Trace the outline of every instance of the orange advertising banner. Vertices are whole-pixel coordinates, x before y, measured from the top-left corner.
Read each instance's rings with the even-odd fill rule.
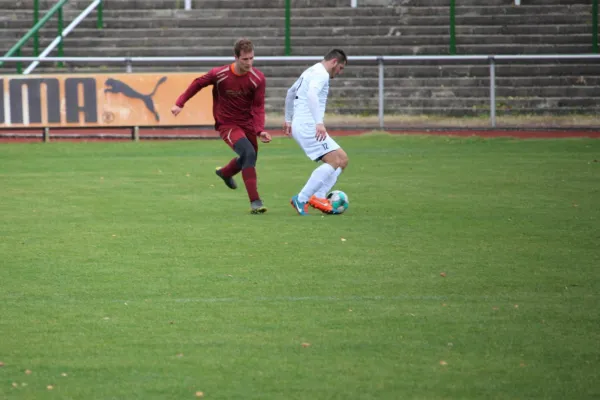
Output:
[[[179,95],[184,92],[192,81],[204,73],[132,73],[126,74],[13,75],[0,76],[0,128],[73,127],[91,128],[100,127],[165,126],[193,126],[214,125],[212,112],[212,88],[208,87],[196,94],[185,106],[182,112],[176,118],[170,111]]]

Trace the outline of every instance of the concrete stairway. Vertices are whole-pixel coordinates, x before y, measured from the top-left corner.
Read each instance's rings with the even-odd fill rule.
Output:
[[[95,17],[90,17],[65,39],[65,56],[230,56],[233,42],[237,37],[246,36],[255,41],[257,56],[284,56],[284,0],[194,0],[191,12],[183,10],[183,0],[105,0],[104,29],[95,30]],[[359,8],[350,8],[350,0],[292,0],[292,55],[320,56],[333,47],[341,47],[351,55],[447,55],[449,51],[449,0],[358,0]],[[458,54],[576,54],[592,52],[591,0],[522,0],[523,6],[514,6],[511,0],[456,0],[456,41]],[[386,62],[385,77],[385,114],[481,115],[489,111],[489,69],[485,63],[468,64],[455,62],[412,62]],[[598,113],[600,109],[600,62],[579,60],[566,62],[517,62],[497,64],[498,114],[545,114]],[[344,74],[333,82],[328,112],[365,115],[377,113],[377,68],[374,63],[356,63],[349,64]],[[0,0],[0,52],[5,53],[31,26],[31,0]],[[269,112],[281,112],[285,90],[310,62],[265,62],[257,65],[268,77],[267,108]],[[134,71],[203,71],[214,64],[182,63],[133,65]],[[68,72],[103,71],[124,72],[125,66],[69,63]],[[70,22],[90,1],[72,0],[65,10],[65,22]],[[43,31],[42,48],[56,36],[56,18]],[[51,72],[64,71],[47,64],[35,72]],[[49,9],[54,1],[40,0],[43,9]],[[30,44],[22,54],[31,55]],[[0,73],[15,71],[4,67]]]

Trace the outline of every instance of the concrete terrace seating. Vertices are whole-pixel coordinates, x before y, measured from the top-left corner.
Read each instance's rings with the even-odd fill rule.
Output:
[[[104,30],[95,30],[95,18],[89,18],[65,40],[65,56],[230,56],[234,39],[243,36],[251,38],[257,46],[256,55],[283,56],[285,47],[284,0],[193,0],[193,11],[183,11],[184,0],[105,0]],[[359,8],[350,8],[350,0],[292,0],[292,55],[322,56],[331,47],[341,47],[351,55],[447,55],[449,50],[449,0],[358,0]],[[591,53],[592,47],[591,4],[589,0],[526,0],[518,7],[510,0],[456,0],[456,41],[458,54],[566,54]],[[481,115],[488,112],[489,94],[489,67],[484,63],[388,62],[385,71],[385,113],[395,114]],[[565,114],[577,112],[598,113],[600,101],[600,63],[589,61],[552,62],[552,61],[499,64],[497,70],[498,113]],[[333,84],[328,111],[348,114],[373,114],[377,112],[377,67],[373,64],[353,62]],[[0,0],[0,51],[5,52],[31,27],[31,0]],[[268,112],[281,112],[286,89],[309,63],[303,62],[270,62],[257,65],[268,77],[267,108]],[[213,64],[170,63],[159,65],[133,65],[134,72],[157,71],[203,71]],[[67,71],[78,72],[101,71],[125,72],[125,66],[69,63]],[[65,10],[65,22],[70,22],[90,1],[72,0]],[[42,47],[56,36],[56,18],[43,32]],[[50,64],[45,64],[35,72],[62,72]],[[40,0],[43,9],[49,9],[54,1]],[[31,55],[31,43],[22,54]],[[4,73],[15,70],[6,66],[0,69]]]

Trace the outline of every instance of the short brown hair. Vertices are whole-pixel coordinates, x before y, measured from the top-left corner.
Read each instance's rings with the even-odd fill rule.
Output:
[[[236,57],[240,56],[242,52],[250,52],[254,50],[254,46],[252,42],[248,39],[244,38],[241,38],[236,41],[234,45],[234,53]]]
[[[332,49],[325,55],[324,60],[327,61],[334,59],[337,59],[338,63],[342,63],[342,62],[347,64],[347,57],[344,51],[340,49]]]

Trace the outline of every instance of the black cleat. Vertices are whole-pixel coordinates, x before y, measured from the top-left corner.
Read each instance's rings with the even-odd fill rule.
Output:
[[[251,213],[254,214],[262,214],[268,211],[267,210],[267,209],[263,204],[262,200],[259,199],[252,202],[251,203]]]
[[[229,177],[227,178],[222,176],[221,172],[221,168],[217,168],[215,172],[217,176],[218,176],[223,180],[227,187],[228,187],[231,189],[237,189],[237,185],[233,177]]]

